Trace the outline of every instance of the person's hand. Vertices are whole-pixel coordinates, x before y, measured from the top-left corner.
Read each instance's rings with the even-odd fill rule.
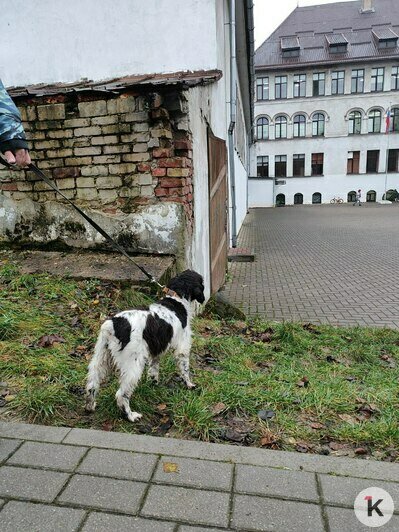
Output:
[[[29,151],[25,149],[18,149],[15,151],[15,155],[10,151],[8,151],[4,152],[4,156],[8,163],[22,168],[27,166],[31,163],[31,159],[29,153]]]

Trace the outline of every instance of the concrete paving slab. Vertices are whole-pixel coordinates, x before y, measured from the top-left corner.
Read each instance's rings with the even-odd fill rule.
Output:
[[[141,512],[141,515],[187,522],[191,524],[201,524],[227,527],[228,522],[229,494],[220,492],[198,490],[187,488],[168,486],[152,485],[147,495],[145,503]]]
[[[98,449],[91,449],[87,455],[79,466],[77,471],[81,473],[86,473],[117,478],[144,481],[149,481],[158,459],[156,455],[145,454],[112,450]]]
[[[168,456],[162,456],[158,465],[154,478],[154,481],[190,487],[195,487],[207,489],[217,489],[229,491],[231,488],[233,468],[232,464],[214,462],[210,461]]]
[[[18,532],[22,531],[37,532],[73,532],[79,530],[80,525],[84,518],[86,512],[82,510],[39,504],[34,504],[26,502],[9,501],[0,514],[0,527],[2,532]]]
[[[47,468],[66,471],[72,471],[78,464],[80,460],[88,450],[85,447],[71,446],[56,444],[33,442],[25,442],[13,455],[6,464],[21,465]]]
[[[337,504],[352,507],[358,494],[363,490],[370,487],[378,487],[387,491],[391,496],[397,509],[399,509],[399,483],[394,483],[377,481],[373,481],[369,479],[362,479],[338,477],[327,475],[320,475],[320,478],[324,500],[328,504]]]
[[[0,439],[0,462],[1,462],[7,459],[21,444],[21,440]]]
[[[220,532],[220,528],[209,528],[207,527],[205,528],[201,526],[193,526],[181,525],[177,530],[177,532]]]
[[[148,436],[106,432],[98,430],[82,429],[71,429],[63,443],[104,448],[168,455],[228,462],[288,469],[299,471],[306,471],[363,477],[385,480],[399,481],[399,464],[386,463],[384,462],[357,460],[341,457],[329,457],[314,455],[308,455],[284,451],[276,451],[211,443],[163,438]]]
[[[138,512],[140,501],[146,488],[146,484],[137,482],[82,475],[75,475],[70,481],[65,489],[58,499],[60,502],[72,504],[78,506],[85,506],[99,509],[120,511],[122,513],[127,513],[134,514]]]
[[[61,442],[70,431],[70,428],[58,427],[51,427],[40,425],[36,425],[21,423],[16,423],[0,421],[0,437],[19,438],[27,440],[37,441],[52,442],[57,443]]]
[[[52,502],[63,487],[68,478],[66,473],[16,467],[4,466],[0,468],[0,495],[6,497],[16,498],[46,502]]]
[[[22,251],[13,253],[13,257],[20,266],[22,272],[31,274],[47,272],[57,276],[85,279],[97,278],[103,280],[129,282],[134,285],[147,284],[148,280],[140,270],[119,253],[105,253],[81,251],[77,252],[71,252]],[[174,261],[173,257],[163,256],[133,256],[135,262],[144,268],[160,282],[170,277],[173,272]]]
[[[356,532],[370,532],[370,530],[380,530],[384,532],[397,532],[399,529],[399,516],[395,515],[391,518],[389,522],[379,528],[374,529],[364,525],[357,519],[353,509],[336,508],[332,507],[327,507],[326,512],[328,520],[330,532],[341,532],[345,531]]]
[[[157,521],[152,519],[150,520],[136,517],[124,516],[120,516],[112,514],[93,512],[89,516],[85,524],[82,529],[82,532],[108,532],[112,531],[123,532],[173,532],[176,525],[173,523]]]
[[[319,498],[317,491],[316,478],[314,473],[290,471],[252,466],[241,465],[237,465],[234,491],[238,493],[279,496],[284,498],[297,499],[318,502]]]
[[[234,499],[233,514],[231,526],[235,528],[243,529],[247,532],[252,531],[272,531],[297,532],[301,530],[316,532],[321,532],[325,530],[321,515],[321,511],[320,507],[314,504],[308,504],[300,502],[286,501],[243,495],[237,495]]]

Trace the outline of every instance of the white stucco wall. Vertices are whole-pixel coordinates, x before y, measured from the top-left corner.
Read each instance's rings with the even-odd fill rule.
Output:
[[[102,0],[0,0],[1,23],[0,42],[0,74],[5,86],[15,86],[27,84],[57,82],[73,82],[83,78],[98,80],[122,75],[189,70],[210,69],[216,67],[215,0],[118,0],[114,2]]]
[[[364,201],[368,190],[374,190],[377,194],[377,201],[381,200],[385,189],[386,151],[389,143],[389,149],[399,149],[399,133],[385,134],[385,112],[392,105],[399,105],[399,95],[397,91],[391,91],[391,68],[395,63],[388,62],[366,65],[351,65],[346,67],[323,68],[298,70],[294,73],[303,73],[307,74],[306,98],[292,98],[293,73],[281,72],[277,74],[288,74],[288,98],[283,100],[274,100],[274,76],[278,73],[269,73],[270,91],[271,100],[255,102],[255,120],[261,116],[266,116],[270,122],[270,133],[269,140],[256,142],[251,153],[251,176],[256,176],[256,156],[269,155],[269,176],[274,177],[275,155],[287,155],[287,174],[286,185],[274,185],[274,199],[279,192],[285,195],[287,204],[294,204],[294,193],[303,193],[305,203],[312,203],[312,193],[317,192],[322,193],[322,203],[329,203],[334,196],[340,196],[346,201],[348,192],[362,188]],[[249,179],[249,207],[273,206],[273,185],[271,180]],[[350,85],[352,68],[365,68],[365,92],[361,94],[352,94]],[[313,71],[326,73],[326,95],[321,97],[311,97]],[[336,70],[345,70],[345,95],[331,95],[331,72]],[[380,92],[370,92],[371,69],[376,66],[385,68],[384,90]],[[348,113],[352,110],[360,110],[362,114],[362,133],[358,135],[348,135]],[[320,110],[326,114],[325,137],[312,137],[312,115]],[[381,132],[377,134],[368,134],[368,112],[372,109],[380,109],[382,113]],[[288,139],[275,139],[274,118],[283,113],[288,119]],[[311,153],[324,153],[324,177],[311,177]],[[306,138],[293,138],[293,118],[298,113],[306,115]],[[366,174],[367,150],[380,150],[378,174]],[[349,151],[360,151],[360,173],[356,175],[347,175],[347,160]],[[305,177],[297,178],[292,177],[293,154],[305,154]],[[388,173],[387,178],[387,189],[394,188],[399,189],[399,173]]]

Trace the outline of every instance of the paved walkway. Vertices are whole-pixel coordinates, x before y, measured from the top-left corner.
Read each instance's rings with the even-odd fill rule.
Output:
[[[361,208],[348,205],[300,206],[269,209],[252,209],[248,215],[239,236],[238,246],[255,249],[255,263],[230,263],[231,281],[226,285],[225,294],[230,301],[241,308],[248,315],[259,315],[271,320],[296,320],[347,326],[357,325],[399,328],[399,285],[397,278],[399,259],[399,205],[364,204]]]
[[[390,493],[399,510],[399,464],[308,455],[278,451],[98,431],[0,422],[0,495],[1,499],[0,528],[2,532],[44,532],[65,531],[104,532],[114,530],[121,532],[214,532],[223,530],[301,532],[353,532],[369,530],[358,523],[353,510],[354,499],[361,490],[372,486],[381,487]],[[383,529],[383,532],[399,530],[399,511]]]

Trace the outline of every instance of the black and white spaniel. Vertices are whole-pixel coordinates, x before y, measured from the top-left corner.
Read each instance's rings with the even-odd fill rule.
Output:
[[[203,277],[190,269],[175,277],[168,285],[165,297],[153,304],[147,310],[136,309],[124,311],[105,321],[101,327],[93,357],[89,365],[86,389],[86,410],[94,411],[96,404],[96,396],[102,383],[114,368],[118,374],[120,387],[116,393],[116,400],[119,407],[126,415],[129,420],[133,422],[140,418],[141,414],[130,409],[130,398],[142,375],[146,363],[148,363],[148,375],[157,383],[159,379],[159,357],[169,349],[173,349],[181,376],[189,389],[195,386],[190,378],[189,367],[189,360],[191,345],[191,331],[190,322],[194,312],[192,301],[203,303],[205,299]]]

